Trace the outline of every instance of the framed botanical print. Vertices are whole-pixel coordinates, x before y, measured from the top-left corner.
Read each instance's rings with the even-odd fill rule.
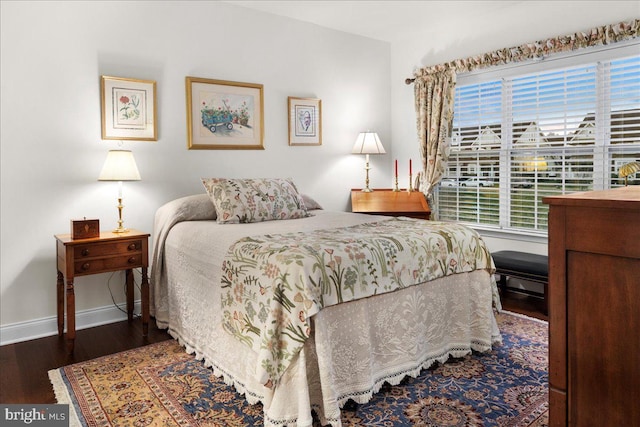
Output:
[[[102,139],[156,141],[157,141],[156,91],[156,81],[105,76],[101,76],[101,110]]]
[[[194,77],[186,77],[188,149],[264,149],[263,140],[264,136],[263,101],[263,85],[259,84],[207,79]]]
[[[292,146],[315,145],[321,145],[322,141],[321,99],[288,97],[289,144]]]

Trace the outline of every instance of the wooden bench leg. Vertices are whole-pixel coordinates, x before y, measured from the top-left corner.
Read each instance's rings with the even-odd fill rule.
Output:
[[[506,290],[507,286],[507,276],[503,274],[499,274],[500,276],[499,283],[499,287],[503,294]]]

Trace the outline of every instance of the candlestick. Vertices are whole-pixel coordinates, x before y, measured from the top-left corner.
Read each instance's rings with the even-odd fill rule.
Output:
[[[413,191],[412,182],[413,181],[412,176],[412,159],[409,159],[409,184],[407,188],[408,193]]]

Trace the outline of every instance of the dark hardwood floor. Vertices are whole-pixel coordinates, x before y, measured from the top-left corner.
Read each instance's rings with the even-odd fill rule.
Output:
[[[125,321],[77,331],[74,355],[67,355],[65,339],[53,336],[0,347],[0,403],[56,403],[55,397],[48,376],[48,371],[63,366],[166,340],[172,338],[166,331],[157,329],[152,318],[149,327],[149,333],[146,338],[142,336],[142,326],[140,318],[130,323]],[[506,291],[502,297],[502,303],[505,310],[519,313],[539,319],[548,320],[543,313],[543,299],[510,291]]]
[[[57,335],[0,347],[0,403],[56,403],[52,387],[47,374],[49,370],[75,363],[166,340],[172,338],[167,332],[156,327],[154,319],[150,320],[148,337],[142,337],[142,320],[138,318],[132,322],[124,321],[76,331],[75,347],[73,355],[68,355],[66,350],[66,339]]]

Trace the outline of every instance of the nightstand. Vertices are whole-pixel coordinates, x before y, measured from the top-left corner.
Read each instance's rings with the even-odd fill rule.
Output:
[[[64,234],[56,235],[57,253],[57,309],[58,335],[62,336],[64,331],[65,291],[65,277],[66,284],[67,345],[69,352],[73,352],[75,336],[75,308],[74,277],[79,276],[125,270],[126,284],[127,313],[129,321],[133,320],[134,289],[133,276],[133,268],[142,268],[142,282],[141,286],[143,335],[147,336],[149,319],[149,286],[147,274],[148,264],[148,238],[150,234],[134,230],[125,233],[102,232],[99,237],[73,240],[70,234]]]
[[[423,193],[418,191],[407,192],[406,190],[394,191],[391,189],[375,189],[371,192],[364,192],[359,189],[351,189],[352,212],[394,216],[405,216],[415,218],[428,220],[430,217],[430,209]]]

